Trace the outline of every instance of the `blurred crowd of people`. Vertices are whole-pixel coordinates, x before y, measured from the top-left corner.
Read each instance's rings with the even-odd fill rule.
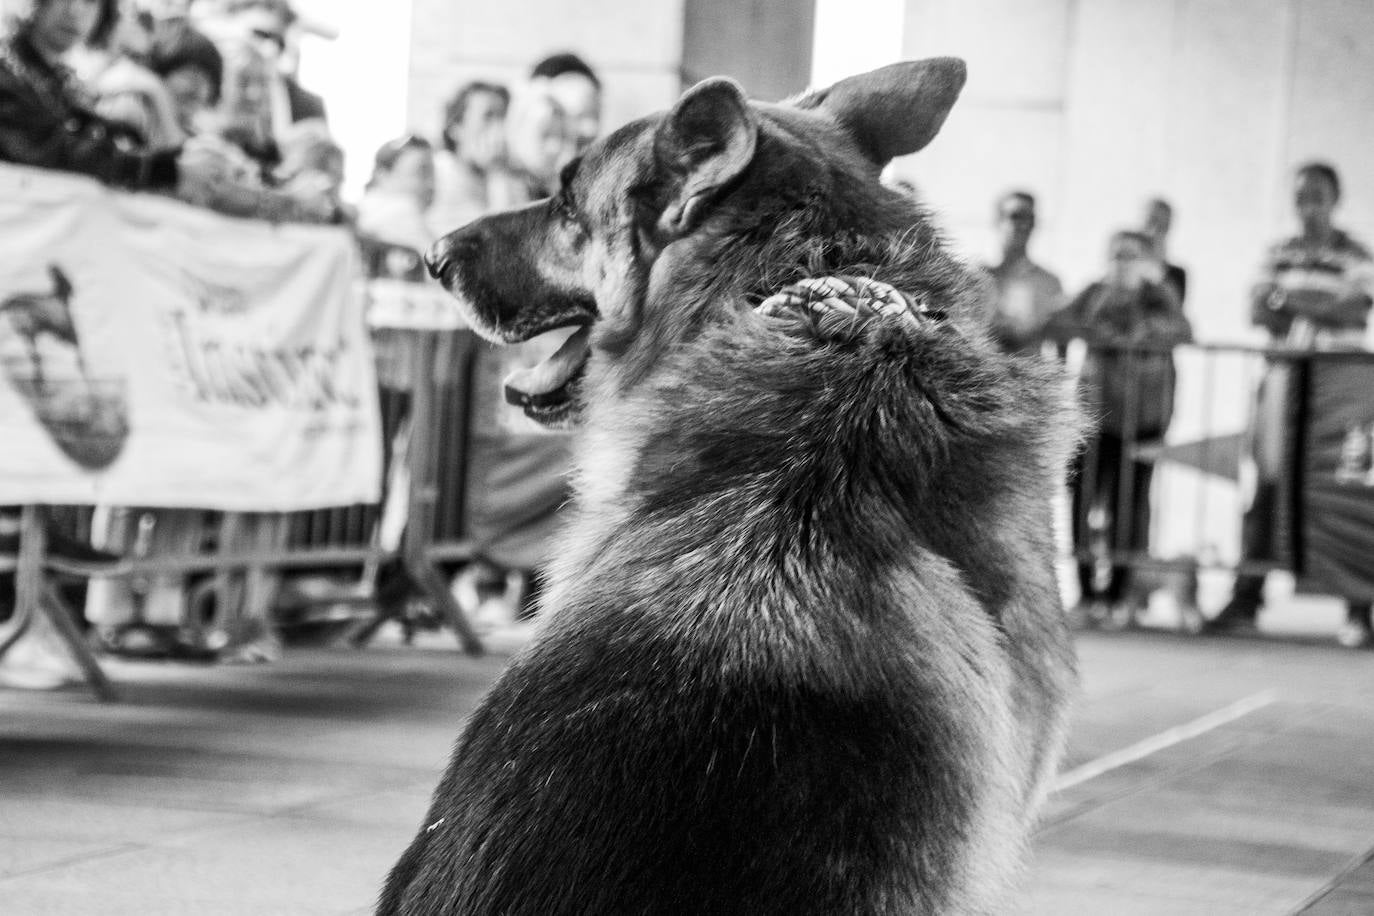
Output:
[[[12,0],[0,44],[0,161],[78,172],[119,188],[163,192],[234,215],[303,222],[339,222],[348,216],[341,200],[343,153],[330,137],[323,101],[301,87],[294,77],[299,22],[287,0]]]
[[[577,55],[564,52],[537,61],[522,84],[508,87],[490,80],[475,80],[458,87],[444,105],[441,133],[436,143],[414,133],[389,141],[377,151],[372,176],[356,210],[356,229],[368,243],[424,252],[437,238],[485,214],[523,205],[554,193],[562,169],[589,146],[601,130],[602,86],[595,71]],[[558,342],[537,340],[512,348],[470,340],[472,368],[462,383],[470,409],[462,500],[465,538],[474,546],[476,560],[461,569],[454,586],[459,602],[482,624],[493,624],[530,612],[542,589],[541,569],[550,557],[559,511],[569,498],[570,440],[566,434],[538,429],[504,401],[503,380],[515,370],[531,367],[550,354]],[[398,335],[381,331],[374,333],[383,397],[385,427],[397,427],[405,408],[407,342]]]
[[[1174,210],[1163,198],[1147,200],[1140,223],[1110,236],[1103,274],[1070,300],[1057,276],[1031,258],[1029,249],[1036,222],[1036,198],[1029,192],[1017,190],[1004,194],[995,205],[1001,260],[985,269],[993,287],[989,318],[994,339],[1009,352],[1055,351],[1062,358],[1072,340],[1083,340],[1088,349],[1078,377],[1099,422],[1071,472],[1072,528],[1082,598],[1073,616],[1087,626],[1117,614],[1132,617],[1141,610],[1148,595],[1132,583],[1132,570],[1122,557],[1148,554],[1154,445],[1161,443],[1172,419],[1176,379],[1172,348],[1193,338],[1186,312],[1187,271],[1171,262],[1167,246]],[[1322,350],[1362,348],[1374,295],[1374,259],[1367,248],[1334,223],[1334,214],[1342,194],[1338,172],[1325,162],[1308,162],[1294,170],[1293,202],[1300,233],[1272,245],[1249,293],[1252,324],[1267,331],[1270,346]],[[1281,423],[1286,365],[1274,364],[1261,387],[1250,444],[1258,476],[1242,528],[1242,563],[1277,561],[1275,528],[1281,466],[1273,443],[1289,435]],[[1253,631],[1263,602],[1264,575],[1244,573],[1237,576],[1232,599],[1204,628],[1213,634]],[[1347,619],[1339,640],[1350,647],[1374,646],[1374,621],[1367,596],[1347,596]],[[1105,552],[1117,557],[1104,576],[1096,557]]]
[[[398,279],[423,280],[422,253],[441,235],[490,211],[519,205],[549,195],[563,167],[590,144],[601,128],[601,82],[590,66],[572,53],[558,53],[538,62],[517,87],[479,80],[457,88],[444,107],[442,132],[434,141],[414,133],[385,142],[376,152],[368,185],[356,205],[343,201],[344,152],[331,136],[325,104],[296,80],[300,38],[307,27],[287,0],[6,0],[0,43],[0,161],[85,175],[117,189],[161,193],[227,214],[285,222],[346,224],[358,235],[369,275]],[[478,342],[469,378],[447,382],[472,386],[464,494],[465,535],[477,546],[478,561],[466,567],[456,588],[474,613],[495,602],[509,614],[535,600],[558,509],[567,501],[567,437],[538,431],[505,406],[500,382],[514,368],[539,361],[544,343],[503,350]],[[409,334],[374,328],[387,458],[410,413],[414,347]],[[61,525],[50,525],[50,549],[69,562],[96,570],[120,559],[63,535]],[[18,514],[0,511],[0,550],[16,541]],[[196,527],[198,517],[159,512],[161,528]],[[442,336],[440,363],[455,340]]]
[[[231,214],[294,221],[339,223],[355,216],[341,200],[344,153],[331,137],[324,103],[295,80],[301,24],[288,0],[10,0],[0,41],[0,161],[82,173],[118,188],[163,192]],[[436,143],[416,135],[397,138],[377,150],[371,182],[356,215],[361,233],[394,238],[422,252],[434,238],[486,212],[546,196],[561,168],[593,140],[600,129],[601,85],[596,73],[578,56],[564,52],[538,62],[523,85],[511,88],[480,80],[461,87],[446,105],[443,130]]]

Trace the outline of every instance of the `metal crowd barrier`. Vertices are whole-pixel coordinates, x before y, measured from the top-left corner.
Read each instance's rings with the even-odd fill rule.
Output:
[[[238,513],[175,511],[200,517],[198,531],[182,549],[155,553],[139,547],[136,535],[119,564],[89,579],[144,584],[164,576],[185,590],[182,633],[210,649],[224,645],[248,617],[270,627],[268,617],[284,603],[354,604],[360,621],[371,621],[356,642],[361,645],[385,620],[403,617],[411,598],[426,600],[470,655],[483,652],[481,641],[455,600],[439,567],[461,563],[473,555],[463,529],[470,380],[477,340],[462,328],[428,329],[423,315],[417,326],[389,329],[404,346],[404,363],[411,368],[405,389],[382,389],[380,405],[389,441],[404,423],[409,443],[391,462],[403,466],[404,474],[388,474],[405,492],[392,494],[405,505],[389,543],[385,533],[384,504],[347,506],[296,513]],[[16,603],[9,618],[0,622],[0,655],[14,644],[41,613],[58,629],[100,699],[115,699],[115,692],[78,624],[81,618],[57,585],[57,578],[88,578],[89,572],[48,554],[41,507],[25,506],[22,513],[19,555],[0,557],[0,572],[16,576]],[[297,595],[281,587],[294,574],[334,575],[341,588]],[[400,567],[407,588],[388,599],[376,592],[377,570],[389,561]],[[90,508],[51,508],[84,540],[92,531]],[[165,510],[134,510],[133,527]],[[447,362],[436,385],[436,360],[441,352]]]
[[[1077,519],[1079,534],[1067,556],[1098,567],[1125,566],[1145,577],[1195,577],[1202,571],[1233,573],[1289,569],[1313,591],[1374,590],[1374,354],[1309,352],[1256,347],[1194,344],[1172,349],[1069,351],[1069,363],[1080,368],[1106,356],[1124,400],[1115,423],[1120,446],[1115,469],[1122,482],[1112,503],[1081,501]],[[361,607],[376,604],[370,581],[381,562],[399,560],[425,598],[434,603],[468,652],[479,653],[482,645],[451,596],[437,565],[459,563],[473,556],[462,525],[471,366],[477,342],[464,330],[403,332],[411,351],[410,392],[384,391],[382,407],[386,432],[393,433],[402,414],[409,416],[410,441],[402,460],[409,477],[404,540],[386,545],[380,506],[358,505],[283,515],[219,516],[221,541],[216,550],[131,558],[117,572],[126,577],[191,574],[211,577],[223,600],[276,602],[281,577],[297,572],[348,569],[358,574],[354,595]],[[0,571],[18,570],[20,607],[36,608],[45,597],[62,610],[59,628],[70,639],[96,693],[109,699],[114,691],[72,624],[77,618],[43,574],[62,565],[42,555],[42,524],[28,507],[19,558],[0,558]],[[1239,526],[1251,492],[1261,476],[1279,485],[1276,553],[1266,558],[1242,557]],[[1162,358],[1174,366],[1175,380],[1168,404],[1142,403],[1138,381]],[[1142,523],[1132,486],[1138,465],[1149,466],[1148,530],[1132,544],[1131,530]],[[1080,458],[1079,474],[1101,474],[1104,436],[1090,435]],[[0,623],[0,653],[18,637],[35,610]],[[1105,419],[1089,377],[1077,380],[1097,418]],[[1173,406],[1166,430],[1144,429],[1140,420],[1166,412]],[[434,384],[436,355],[441,349],[449,362],[444,384]],[[1201,620],[1195,605],[1187,609],[1185,627]],[[381,607],[377,621],[400,612]],[[1280,395],[1272,394],[1275,378],[1284,380]],[[1099,490],[1092,479],[1082,481],[1087,492]],[[267,613],[266,607],[240,609],[244,613]],[[340,595],[322,595],[314,600],[339,601]]]
[[[1204,572],[1234,574],[1289,571],[1302,591],[1368,601],[1374,589],[1374,353],[1194,344],[1176,347],[1092,348],[1069,353],[1086,407],[1099,424],[1087,440],[1076,467],[1080,492],[1099,499],[1080,499],[1069,509],[1067,549],[1074,562],[1092,565],[1101,580],[1112,566],[1128,568],[1149,587],[1171,578],[1184,583],[1180,625],[1194,631],[1203,620],[1196,603],[1197,575]],[[1242,548],[1242,519],[1257,487],[1264,483],[1274,488],[1271,549],[1263,556],[1247,555]],[[1163,360],[1173,364],[1175,382],[1165,404],[1142,401],[1142,380]],[[1096,363],[1110,366],[1111,382],[1081,370]],[[1118,393],[1116,412],[1102,406],[1104,386]],[[1146,502],[1137,501],[1136,484],[1149,487]],[[1157,419],[1173,409],[1162,435]],[[1114,474],[1119,486],[1098,478]]]

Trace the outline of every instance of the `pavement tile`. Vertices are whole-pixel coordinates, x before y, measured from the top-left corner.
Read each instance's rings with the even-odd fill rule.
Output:
[[[360,833],[353,825],[315,821],[307,823],[269,818],[195,837],[177,844],[127,850],[122,854],[93,858],[0,881],[0,892],[10,913],[10,902],[26,894],[54,899],[94,897],[116,887],[121,897],[154,901],[214,901],[260,912],[337,912],[365,905],[374,900],[389,865],[402,851],[410,835],[390,835],[380,832]],[[200,912],[188,907],[182,913]]]
[[[1036,855],[1029,896],[1038,900],[1042,887],[1059,894],[1068,891],[1107,895],[1111,900],[1160,900],[1162,908],[1153,911],[1162,915],[1176,913],[1176,907],[1207,907],[1239,910],[1255,916],[1287,914],[1319,888],[1321,881],[1239,868],[1223,868],[1210,863],[1191,864],[1135,857],[1128,849],[1116,853],[1062,851],[1057,848],[1042,848]],[[1116,909],[1099,910],[1105,916],[1115,916]]]
[[[98,799],[85,799],[53,794],[22,794],[7,786],[0,793],[0,841],[77,841],[114,845],[159,843],[185,833],[217,828],[243,822],[244,814],[197,811],[158,805],[138,806],[110,804]]]
[[[1315,883],[1343,868],[1349,861],[1350,853],[1284,842],[1264,841],[1216,835],[1215,822],[1209,811],[1169,829],[1150,829],[1160,821],[1152,818],[1140,823],[1122,817],[1119,811],[1106,809],[1093,818],[1081,818],[1045,839],[1060,853],[1123,858],[1138,862],[1243,872],[1251,870],[1273,877],[1292,877],[1311,880]]]
[[[18,916],[339,916],[341,909],[293,902],[288,905],[281,905],[199,897],[158,896],[141,889],[130,892],[116,886],[95,891],[89,890],[66,891],[56,895],[48,890],[33,891],[5,889],[4,912]],[[365,908],[361,913],[370,914],[372,908]]]
[[[1368,916],[1374,912],[1374,890],[1340,888],[1324,896],[1310,906],[1300,911],[1305,916]]]
[[[1212,901],[1190,901],[1140,894],[1124,894],[1119,891],[1047,884],[1038,884],[1029,896],[1033,898],[1024,909],[1014,910],[1016,916],[1255,916],[1254,911],[1241,907],[1228,906]]]
[[[1127,824],[1164,824],[1172,832],[1181,833],[1200,840],[1225,840],[1243,838],[1249,841],[1279,845],[1289,844],[1351,856],[1374,846],[1374,818],[1363,812],[1346,808],[1276,808],[1264,797],[1201,798],[1195,793],[1169,786],[1120,799],[1100,811],[1100,817]]]
[[[418,827],[463,719],[506,659],[468,660],[444,640],[440,650],[380,648],[362,652],[295,650],[273,665],[213,668],[138,663],[112,666],[127,700],[115,706],[97,704],[78,691],[43,695],[0,691],[0,860],[0,915],[318,914],[367,914],[384,875]],[[1166,634],[1085,634],[1079,639],[1085,689],[1075,714],[1069,766],[1122,748],[1264,689],[1277,688],[1281,702],[1055,796],[1047,825],[1035,839],[1036,853],[1020,913],[1083,916],[1287,914],[1334,883],[1317,912],[1358,912],[1370,888],[1362,871],[1343,874],[1357,853],[1374,845],[1374,757],[1367,752],[1374,739],[1374,668],[1368,655],[1267,641],[1189,640]]]
[[[11,877],[116,853],[132,848],[123,844],[97,840],[0,837],[0,889],[4,887],[4,880]],[[4,899],[3,890],[0,890],[0,901]]]

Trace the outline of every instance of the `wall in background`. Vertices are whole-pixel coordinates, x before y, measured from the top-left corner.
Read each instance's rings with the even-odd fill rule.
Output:
[[[411,35],[411,0],[293,0],[301,12],[338,30],[337,38],[329,42],[309,35],[302,38],[300,78],[304,86],[324,96],[332,130],[346,154],[346,195],[356,199],[370,175],[373,155],[381,144],[404,133],[408,125],[405,106],[408,88]]]

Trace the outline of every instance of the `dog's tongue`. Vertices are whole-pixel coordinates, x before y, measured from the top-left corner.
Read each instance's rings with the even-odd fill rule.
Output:
[[[517,370],[507,377],[505,384],[508,389],[513,389],[528,396],[537,396],[555,392],[568,382],[584,362],[589,350],[590,326],[585,326],[570,335],[553,354],[532,368]]]

